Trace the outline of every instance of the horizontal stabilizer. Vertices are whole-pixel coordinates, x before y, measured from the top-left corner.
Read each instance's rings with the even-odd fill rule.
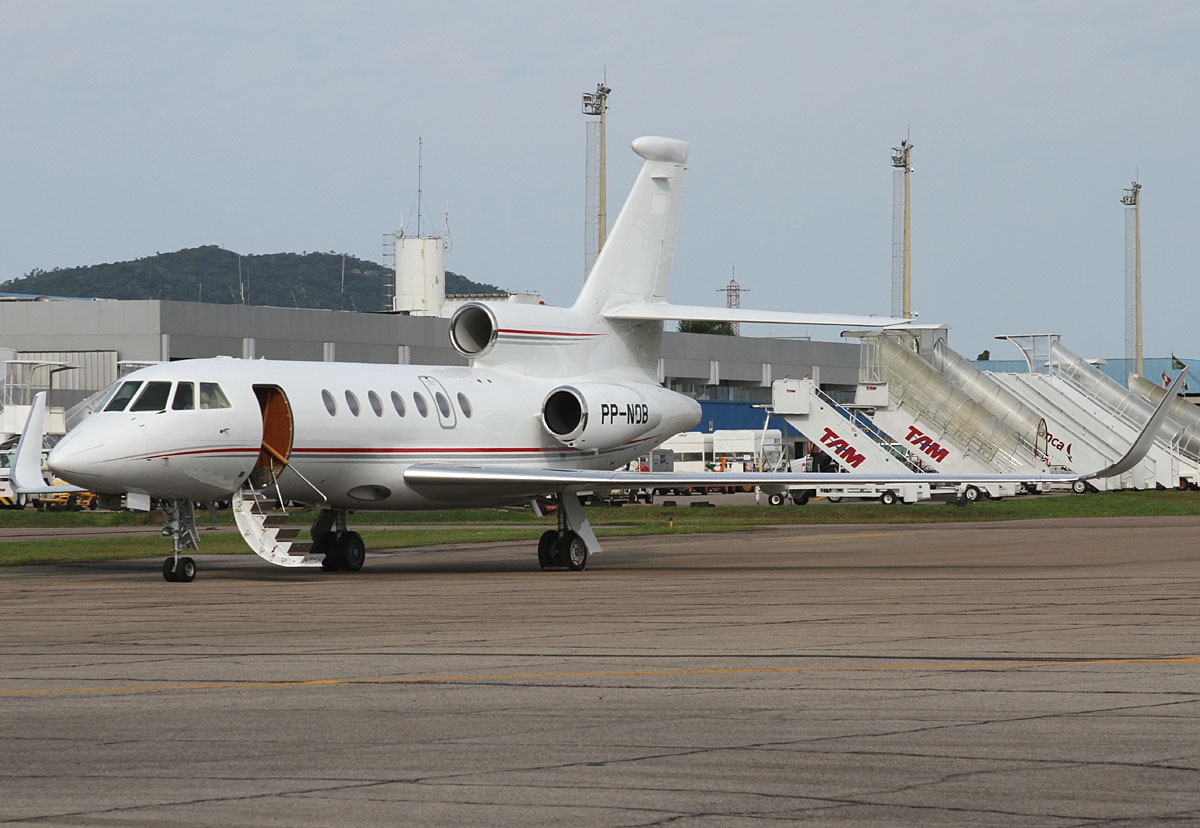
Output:
[[[622,305],[602,312],[607,319],[634,321],[667,321],[676,320],[747,323],[839,326],[849,328],[887,328],[908,326],[911,320],[893,317],[823,313],[803,313],[671,304],[667,302],[647,302]]]

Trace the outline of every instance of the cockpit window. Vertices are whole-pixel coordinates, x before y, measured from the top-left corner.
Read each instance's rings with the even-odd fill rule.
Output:
[[[193,410],[195,407],[195,387],[194,383],[188,382],[182,382],[178,384],[171,406],[172,410]]]
[[[151,411],[165,411],[170,394],[172,383],[160,381],[148,382],[129,410],[142,412]]]
[[[231,408],[231,405],[227,398],[218,384],[201,382],[199,388],[200,409],[220,409]]]
[[[128,381],[123,384],[104,409],[106,411],[124,411],[126,407],[143,383],[139,381]]]

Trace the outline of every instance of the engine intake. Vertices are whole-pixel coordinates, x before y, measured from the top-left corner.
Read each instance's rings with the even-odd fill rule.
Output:
[[[479,357],[487,353],[495,343],[498,333],[498,323],[492,310],[485,305],[474,303],[467,303],[459,308],[452,317],[450,324],[450,337],[452,345],[459,354],[469,358]]]
[[[564,445],[576,448],[602,449],[622,446],[643,436],[657,427],[662,420],[663,412],[659,401],[651,399],[634,388],[612,384],[560,385],[548,394],[542,405],[542,423],[547,432]]]

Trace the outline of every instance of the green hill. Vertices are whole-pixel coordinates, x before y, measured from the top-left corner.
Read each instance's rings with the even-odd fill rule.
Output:
[[[246,304],[272,306],[356,310],[366,312],[385,310],[386,286],[391,285],[392,271],[384,266],[347,255],[345,259],[345,297],[341,295],[343,255],[332,253],[242,255],[211,245],[150,256],[133,261],[34,272],[0,286],[0,291],[41,295],[121,299],[166,299],[227,304]],[[476,283],[447,270],[446,293],[501,293],[492,285]]]

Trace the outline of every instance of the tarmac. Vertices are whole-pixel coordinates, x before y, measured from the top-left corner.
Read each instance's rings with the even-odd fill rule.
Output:
[[[819,526],[749,533],[609,539],[585,572],[540,571],[528,542],[375,552],[359,574],[283,571],[250,556],[201,556],[195,583],[165,583],[158,559],[0,570],[0,824],[51,826],[573,825],[577,826],[872,825],[1122,826],[1192,824],[1200,821],[1200,518],[1111,519],[966,524]]]

